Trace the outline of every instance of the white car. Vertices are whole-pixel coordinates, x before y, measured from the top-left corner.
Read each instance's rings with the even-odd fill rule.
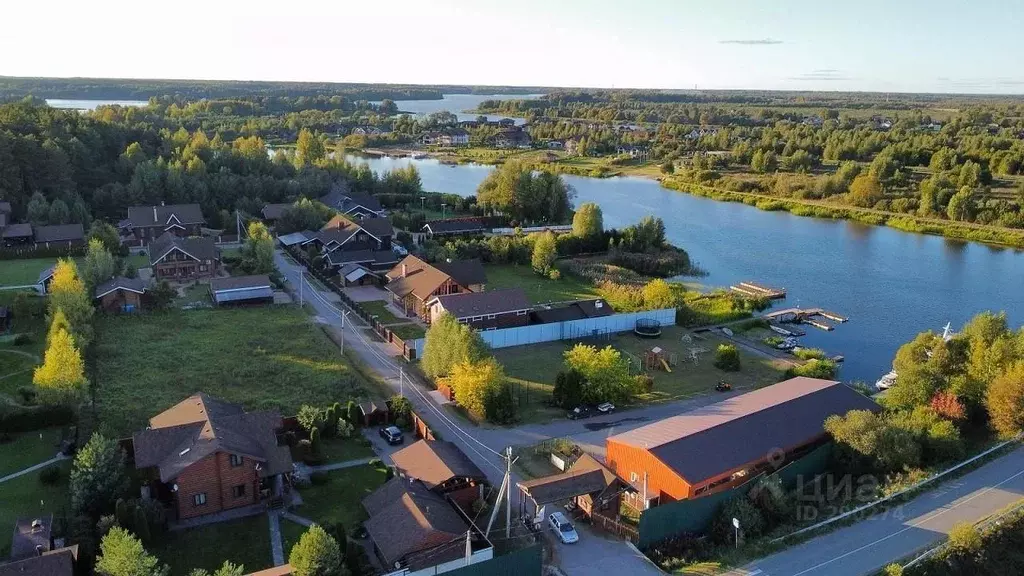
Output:
[[[562,543],[569,544],[578,542],[579,538],[578,534],[569,520],[565,518],[562,512],[554,512],[548,516],[550,528],[555,531]]]

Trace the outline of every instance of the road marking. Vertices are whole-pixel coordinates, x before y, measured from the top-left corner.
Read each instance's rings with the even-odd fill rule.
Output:
[[[799,572],[792,574],[792,576],[800,576],[862,551],[919,526],[924,523],[958,507],[1011,481],[1018,477],[1024,475],[1024,469],[998,483],[972,495],[968,498],[949,507],[944,507],[937,511],[927,516],[919,521],[909,525],[905,528],[846,553]]]

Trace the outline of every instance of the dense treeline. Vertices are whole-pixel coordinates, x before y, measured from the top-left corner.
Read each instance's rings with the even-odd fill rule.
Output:
[[[440,99],[443,94],[529,94],[546,91],[537,87],[514,87],[447,85],[402,85],[316,82],[225,81],[221,80],[189,80],[70,78],[32,78],[0,77],[0,101],[32,95],[43,98],[123,100],[142,100],[170,94],[189,100],[209,98],[243,98],[273,96],[302,97],[341,96],[355,100],[384,100]]]

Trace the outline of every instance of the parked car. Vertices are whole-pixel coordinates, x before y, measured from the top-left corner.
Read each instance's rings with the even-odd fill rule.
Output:
[[[558,536],[562,543],[569,544],[578,542],[579,538],[578,534],[570,521],[566,518],[562,512],[555,512],[549,515],[549,524],[551,528]]]
[[[720,381],[716,384],[715,389],[716,391],[723,392],[731,391],[733,386],[729,383],[724,381]]]
[[[605,402],[597,406],[597,411],[602,414],[610,414],[614,412],[615,408],[614,404],[609,402]]]
[[[592,413],[590,408],[586,406],[579,406],[574,408],[568,412],[567,417],[572,420],[581,419],[590,417]]]
[[[389,445],[403,444],[403,436],[401,430],[395,426],[389,426],[387,427],[381,428],[379,432],[381,437],[384,438]]]

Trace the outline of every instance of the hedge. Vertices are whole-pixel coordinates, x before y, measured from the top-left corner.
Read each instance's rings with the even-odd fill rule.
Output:
[[[71,407],[60,405],[42,405],[29,407],[14,405],[0,406],[0,433],[18,433],[27,432],[54,426],[70,424],[74,421],[75,413]]]

